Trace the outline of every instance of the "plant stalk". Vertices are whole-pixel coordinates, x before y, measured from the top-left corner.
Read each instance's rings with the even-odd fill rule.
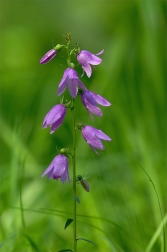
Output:
[[[74,201],[74,207],[73,205],[74,210],[72,211],[74,211],[73,216],[73,234],[74,250],[72,251],[76,252],[77,250],[77,242],[76,238],[77,234],[76,229],[76,162],[75,158],[76,154],[76,138],[75,121],[75,113],[74,102],[74,98],[72,101],[72,109],[73,125],[73,154],[72,158],[73,168],[73,185]]]

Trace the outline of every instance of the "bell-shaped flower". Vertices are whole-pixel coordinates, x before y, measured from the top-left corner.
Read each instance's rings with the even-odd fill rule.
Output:
[[[98,149],[104,150],[104,147],[100,139],[108,141],[112,141],[110,140],[112,139],[103,132],[102,131],[95,128],[91,126],[83,126],[82,129],[82,135],[85,140],[96,153],[98,154],[97,149],[96,151],[96,147]]]
[[[46,53],[42,58],[40,61],[40,64],[44,64],[48,62],[53,58],[56,56],[57,52],[55,49],[52,49]]]
[[[43,126],[43,128],[46,128],[50,126],[50,134],[54,132],[62,123],[66,113],[66,107],[62,104],[57,104],[59,105],[55,105],[47,114],[44,119]]]
[[[53,160],[49,166],[44,172],[42,175],[42,177],[46,175],[47,173],[49,179],[50,178],[54,178],[52,179],[56,180],[60,178],[63,184],[66,180],[67,178],[69,184],[70,182],[70,180],[68,172],[68,159],[66,155],[58,154]]]
[[[94,114],[98,116],[102,116],[102,113],[99,107],[98,108],[98,104],[102,105],[103,106],[109,106],[112,104],[103,97],[88,90],[84,90],[82,91],[81,92],[81,100],[83,104],[89,113],[92,119],[93,119],[93,118],[92,114]]]
[[[102,59],[96,56],[101,54],[105,51],[103,50],[97,54],[93,54],[88,51],[84,50],[82,50],[77,56],[77,58],[78,62],[82,65],[83,71],[85,71],[88,77],[90,77],[92,73],[91,65],[99,65],[102,61]]]
[[[69,91],[71,96],[73,97],[71,98],[75,98],[78,92],[78,84],[83,90],[87,90],[86,89],[85,87],[79,79],[78,76],[77,72],[72,68],[67,68],[64,73],[63,77],[59,85],[58,91],[58,95],[61,95],[65,90],[68,85],[68,87]]]

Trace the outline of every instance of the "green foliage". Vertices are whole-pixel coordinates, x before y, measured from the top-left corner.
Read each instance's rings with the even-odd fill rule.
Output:
[[[74,197],[76,201],[76,202],[80,204],[80,200],[78,196],[74,196]]]
[[[78,97],[76,101],[77,122],[82,122],[100,129],[112,138],[112,142],[105,142],[105,151],[100,151],[98,156],[92,151],[82,138],[81,132],[77,130],[77,174],[88,174],[91,191],[88,195],[81,186],[77,184],[77,194],[81,202],[77,207],[77,237],[87,237],[98,245],[94,246],[86,242],[78,242],[78,251],[106,252],[141,251],[165,251],[164,247],[163,224],[166,232],[167,213],[166,204],[167,200],[166,193],[166,123],[165,118],[166,106],[165,102],[166,88],[166,57],[165,53],[166,43],[166,1],[92,1],[20,1],[1,1],[1,41],[0,45],[1,53],[1,104],[0,119],[1,129],[0,134],[1,156],[0,164],[1,194],[1,211],[0,248],[1,252],[24,252],[35,251],[46,252],[59,251],[64,247],[72,247],[72,224],[64,231],[64,223],[67,218],[72,218],[73,201],[71,184],[40,178],[43,172],[57,153],[56,148],[71,148],[72,136],[69,110],[62,125],[54,134],[50,135],[48,129],[42,130],[42,123],[45,115],[51,108],[60,101],[56,94],[58,86],[66,66],[66,58],[64,53],[58,55],[46,65],[40,65],[39,61],[44,54],[53,47],[52,42],[63,44],[65,40],[62,35],[68,31],[72,32],[72,43],[78,43],[81,48],[96,53],[104,49],[102,64],[96,67],[90,79],[84,75],[81,79],[88,89],[103,96],[111,102],[112,106],[108,108],[102,108],[103,118],[97,118],[92,122]],[[153,185],[154,183],[162,210],[163,223],[161,217],[157,198]],[[69,171],[72,178],[71,161],[69,156]],[[141,167],[150,175],[152,184]],[[78,65],[79,76],[83,75],[81,69]],[[68,99],[68,91],[63,95]]]
[[[97,245],[95,243],[87,239],[83,238],[77,238],[77,242],[78,240],[82,240],[85,241],[94,245]]]
[[[70,219],[66,219],[68,220],[66,221],[64,229],[66,229],[73,221],[73,219],[69,218]]]

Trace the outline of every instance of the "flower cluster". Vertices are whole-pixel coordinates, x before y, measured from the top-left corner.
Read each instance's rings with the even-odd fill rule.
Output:
[[[80,80],[77,73],[74,69],[74,65],[68,58],[68,68],[64,72],[63,76],[58,86],[57,96],[61,95],[65,91],[67,87],[72,98],[75,99],[77,95],[80,95],[81,101],[84,106],[93,120],[93,115],[102,116],[102,112],[98,105],[106,106],[110,106],[111,103],[101,96],[87,89],[84,85]],[[49,179],[50,178],[56,179],[60,178],[63,184],[67,179],[69,183],[68,164],[68,156],[66,151],[62,151],[60,154],[55,157],[49,166],[42,175],[43,176],[47,174]],[[77,129],[81,129],[83,138],[98,155],[97,149],[105,150],[101,141],[102,140],[110,141],[112,139],[102,131],[91,126],[85,125],[81,123],[77,125]],[[43,124],[43,128],[50,127],[50,134],[56,131],[63,122],[64,118],[66,114],[66,110],[69,106],[69,102],[68,104],[63,102],[54,106],[45,116]],[[104,52],[103,50],[97,54],[93,54],[85,50],[80,51],[78,47],[70,51],[70,55],[75,54],[78,62],[82,67],[84,75],[84,71],[89,78],[92,74],[92,70],[91,66],[99,65],[102,61],[102,58],[96,57]],[[41,64],[45,64],[55,57],[60,50],[66,46],[58,45],[49,51],[44,55],[40,61]]]

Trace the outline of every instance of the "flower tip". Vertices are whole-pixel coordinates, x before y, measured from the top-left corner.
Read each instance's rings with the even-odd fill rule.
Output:
[[[104,48],[103,50],[96,54],[97,55],[99,55],[103,53],[104,52]]]

